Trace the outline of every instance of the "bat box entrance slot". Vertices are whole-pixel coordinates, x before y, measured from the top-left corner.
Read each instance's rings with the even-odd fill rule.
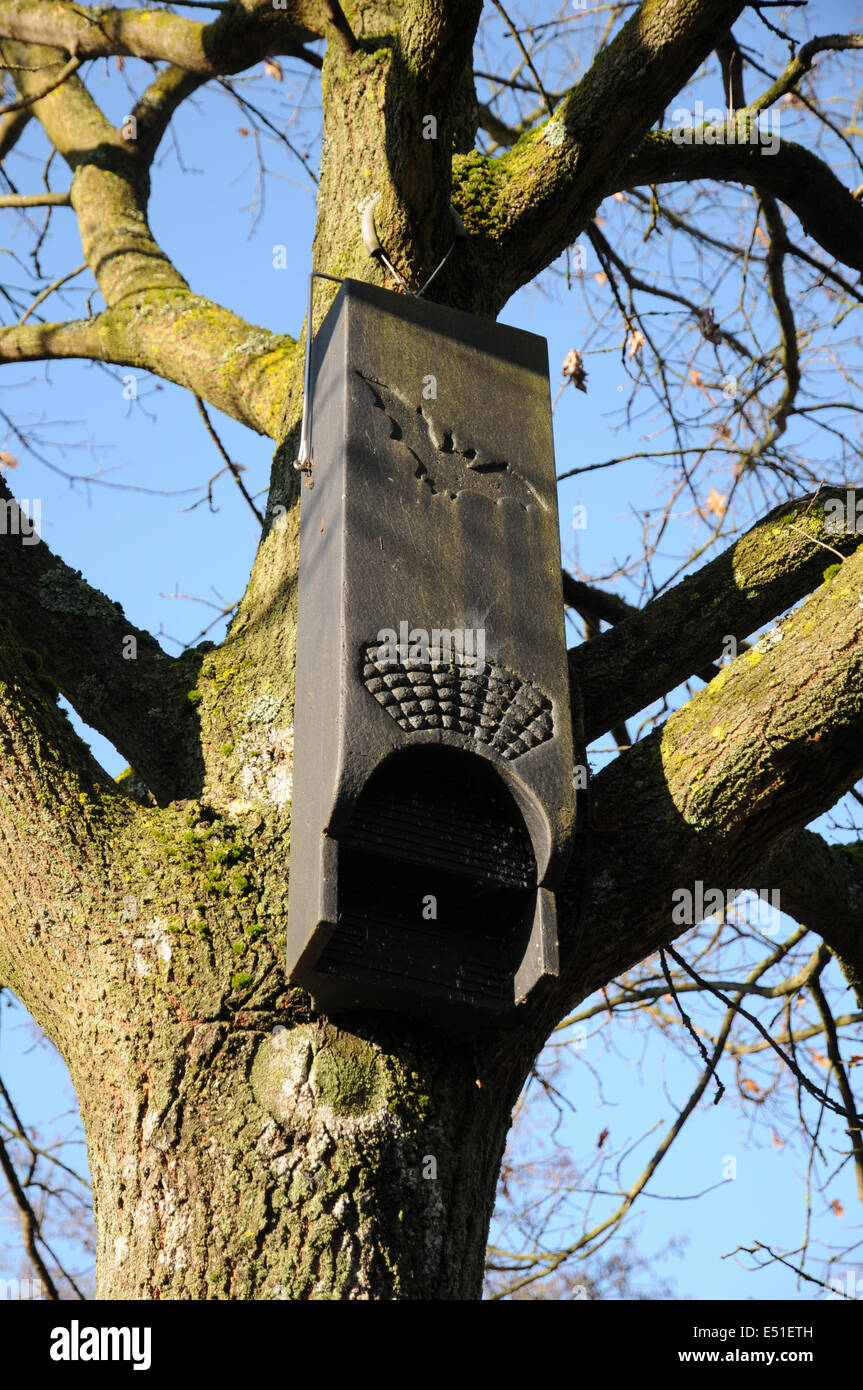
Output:
[[[531,927],[537,880],[535,856],[521,812],[493,765],[475,754],[437,745],[427,745],[392,755],[369,779],[345,827],[336,833],[339,849],[338,923],[318,966],[320,970],[398,987],[399,983],[494,1009],[513,1002],[514,974],[523,959]]]

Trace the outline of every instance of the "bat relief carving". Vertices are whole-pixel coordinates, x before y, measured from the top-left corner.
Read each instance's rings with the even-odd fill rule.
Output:
[[[427,402],[416,407],[396,388],[356,373],[370,393],[375,408],[383,413],[389,425],[388,438],[399,442],[413,461],[415,477],[434,494],[442,493],[454,501],[462,491],[475,491],[495,502],[511,500],[525,509],[537,504],[547,511],[546,504],[532,484],[508,461],[492,456],[481,448],[459,438],[435,418]]]

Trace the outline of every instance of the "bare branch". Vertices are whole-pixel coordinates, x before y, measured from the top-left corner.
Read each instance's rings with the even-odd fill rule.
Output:
[[[351,56],[357,49],[357,42],[338,0],[323,0],[323,7],[345,53]]]
[[[133,148],[138,157],[147,163],[151,161],[175,111],[184,99],[198,89],[206,80],[205,75],[191,72],[172,64],[161,70],[136,103],[132,113],[137,125],[137,140]]]
[[[190,19],[159,9],[112,9],[84,5],[48,7],[40,0],[4,0],[0,5],[0,38],[63,49],[80,60],[118,55],[172,63],[188,71],[211,77],[241,71],[270,53],[290,53],[305,42],[321,37],[321,29],[313,23],[316,4],[291,2],[288,9],[265,9],[251,14],[231,4],[209,24]]]
[[[796,326],[786,287],[784,268],[785,257],[791,249],[782,218],[775,200],[771,195],[763,193],[761,201],[770,240],[767,258],[767,274],[769,291],[780,327],[781,356],[785,382],[781,398],[771,412],[768,433],[758,441],[745,458],[737,461],[734,468],[737,473],[755,465],[785,432],[789,415],[793,409],[801,379]]]
[[[258,510],[247,489],[237,466],[231,459],[214,427],[204,404],[200,397],[195,397],[196,405],[201,416],[208,434],[213,441],[251,511],[260,525],[264,526],[264,518]]]
[[[744,638],[806,595],[820,583],[826,564],[822,541],[825,527],[824,504],[832,498],[845,500],[845,489],[829,488],[775,509],[723,554],[664,595],[596,639],[570,651],[570,668],[583,698],[586,739],[590,742],[619,719],[629,718],[696,672],[704,671],[722,650],[724,637]],[[850,533],[831,536],[831,542],[841,554],[851,554],[860,538]]]
[[[863,1132],[845,1067],[842,1060],[834,1017],[819,979],[815,977],[810,981],[809,990],[824,1027],[828,1057],[837,1081],[844,1112],[847,1119],[856,1176],[858,1199],[863,1203]]]
[[[13,149],[32,116],[32,111],[25,107],[0,119],[0,160],[5,159],[6,155]]]
[[[533,63],[531,56],[522,39],[520,31],[516,27],[502,4],[502,0],[493,0],[494,4],[518,46],[527,67],[534,79],[537,90],[542,97],[547,113],[551,116],[553,112],[553,104],[543,85],[540,77]]]
[[[801,77],[811,69],[813,61],[818,54],[825,51],[840,51],[863,48],[863,35],[858,34],[846,35],[837,34],[814,38],[803,44],[776,81],[746,108],[747,112],[758,112],[772,105],[784,95],[795,88]]]
[[[33,652],[39,673],[55,683],[87,722],[113,742],[161,801],[188,794],[201,772],[195,720],[184,698],[193,681],[189,662],[176,662],[164,653],[150,634],[132,625],[119,605],[88,585],[80,575],[55,557],[38,534],[23,542],[21,525],[0,534],[0,588],[3,610],[20,642]],[[5,483],[0,479],[0,493],[4,506],[18,510]]]
[[[472,237],[475,264],[464,267],[465,304],[477,301],[478,263],[484,255],[494,262],[493,282],[487,286],[491,306],[498,309],[515,290],[532,279],[564,250],[593,216],[600,199],[617,188],[630,151],[644,139],[682,83],[696,70],[745,8],[738,0],[715,0],[711,3],[670,0],[666,3],[644,3],[597,56],[587,74],[565,97],[550,120],[524,137],[489,169],[489,197],[483,202],[481,225],[471,225],[476,208],[466,189],[479,173],[476,153],[454,161],[454,201]]]
[[[62,192],[46,192],[30,195],[14,194],[0,195],[0,208],[23,208],[45,206],[71,206],[71,198],[69,190]]]
[[[18,327],[23,325],[41,303],[45,301],[54,291],[70,280],[76,277],[88,268],[86,261],[80,266],[58,278],[52,283],[44,288],[36,297],[19,321]]]
[[[33,105],[64,84],[70,76],[81,67],[81,59],[74,55],[62,68],[58,75],[39,91],[6,103],[0,107],[0,116],[4,116]]]
[[[640,1175],[625,1194],[622,1202],[609,1217],[590,1228],[569,1246],[551,1255],[544,1256],[541,1270],[517,1281],[504,1291],[510,1294],[550,1272],[578,1253],[596,1245],[600,1238],[608,1232],[617,1228],[651,1180],[703,1096],[721,1058],[737,1014],[745,990],[742,985],[729,1004],[722,1021],[712,1053],[707,1057],[705,1067],[687,1100]],[[778,949],[774,957],[760,963],[750,972],[744,984],[752,986],[784,953],[788,946]]]
[[[53,1301],[59,1300],[59,1294],[38,1248],[38,1243],[41,1234],[38,1218],[19,1180],[4,1142],[0,1137],[0,1168],[5,1176],[20,1216],[25,1249],[30,1260],[45,1288],[49,1299]]]
[[[771,194],[795,213],[807,234],[829,254],[857,270],[863,270],[863,207],[823,161],[801,145],[785,140],[769,155],[758,146],[739,143],[714,144],[676,143],[669,132],[650,133],[630,159],[620,188],[671,182],[690,182],[701,179],[737,182],[755,187],[759,193]]]

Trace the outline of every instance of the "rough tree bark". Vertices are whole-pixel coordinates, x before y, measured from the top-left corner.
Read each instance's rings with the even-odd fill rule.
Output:
[[[852,538],[830,538],[848,558],[822,585],[825,492],[769,516],[718,562],[570,656],[578,746],[717,658],[724,633],[746,634],[811,593],[770,641],[725,667],[704,691],[594,781],[594,820],[583,825],[561,900],[561,978],[511,1027],[466,1045],[399,1017],[321,1018],[283,973],[290,834],[297,499],[293,458],[301,406],[302,340],[264,332],[197,294],[156,243],[146,220],[151,161],[176,105],[205,81],[323,38],[324,141],[314,267],[384,282],[362,247],[357,206],[374,193],[386,248],[410,286],[423,282],[449,243],[451,203],[462,214],[470,239],[433,286],[434,298],[489,316],[576,238],[604,196],[633,184],[694,177],[765,179],[831,253],[860,268],[860,204],[813,155],[792,149],[756,168],[724,149],[675,149],[649,128],[743,10],[738,0],[646,0],[551,117],[494,162],[472,150],[477,121],[470,58],[482,0],[232,3],[212,25],[165,13],[0,0],[0,47],[27,111],[4,116],[3,150],[36,118],[69,167],[72,211],[107,307],[85,321],[6,328],[0,335],[0,362],[77,356],[147,369],[191,391],[276,442],[266,526],[245,597],[225,642],[172,659],[46,547],[0,537],[0,739],[0,983],[13,989],[63,1052],[81,1103],[95,1192],[101,1298],[476,1298],[480,1290],[484,1243],[512,1106],[547,1033],[573,1004],[675,935],[668,916],[672,886],[692,878],[757,882],[771,853],[784,891],[809,912],[828,873],[835,907],[823,929],[858,989],[863,975],[863,939],[843,922],[860,893],[859,866],[799,832],[863,774],[863,557]],[[69,60],[112,55],[165,62],[137,107],[138,139],[130,143],[102,114],[77,72],[44,96],[48,78]],[[128,758],[137,778],[118,788],[94,762],[54,702],[55,686]],[[438,115],[438,140],[420,139],[425,114]],[[314,301],[317,324],[334,292],[320,284]],[[814,163],[822,193],[796,175]],[[798,870],[828,853],[814,880]]]

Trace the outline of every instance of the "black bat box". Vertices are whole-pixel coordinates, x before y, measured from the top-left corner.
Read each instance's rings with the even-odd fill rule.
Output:
[[[573,761],[546,342],[540,337],[431,303],[346,279],[312,345],[311,486],[302,487],[287,969],[323,1012],[394,1009],[458,1026],[500,1022],[558,965],[554,890],[566,865],[574,823]]]

